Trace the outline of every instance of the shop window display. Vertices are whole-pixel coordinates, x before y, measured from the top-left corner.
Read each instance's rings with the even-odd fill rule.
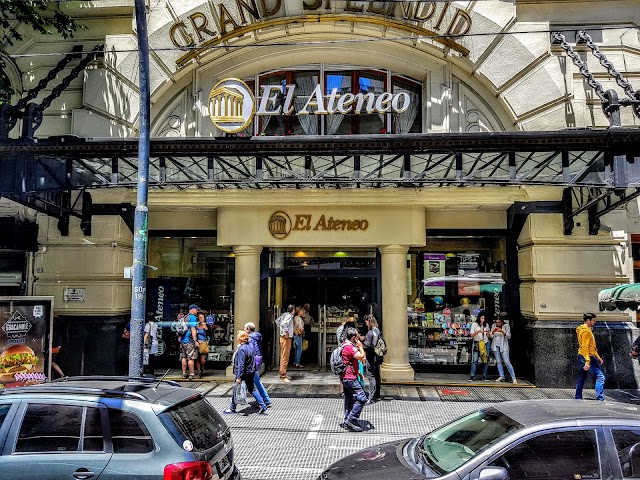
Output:
[[[409,252],[407,266],[408,272],[407,293],[409,301],[407,309],[409,344],[409,360],[411,364],[447,366],[468,365],[471,360],[471,325],[482,311],[491,324],[504,308],[504,241],[500,238],[477,238],[471,241],[459,240],[428,239],[427,244],[433,248]],[[431,250],[440,244],[444,247],[439,252]]]
[[[149,241],[149,265],[153,265],[156,270],[149,269],[147,285],[147,312],[155,312],[159,330],[159,366],[174,367],[178,364],[178,346],[176,332],[176,325],[179,314],[187,314],[189,305],[196,304],[206,313],[209,326],[209,353],[207,359],[211,362],[224,362],[211,367],[220,368],[231,362],[233,351],[233,308],[231,287],[234,283],[235,262],[230,248],[216,246],[216,237],[181,237],[155,236],[151,233]]]

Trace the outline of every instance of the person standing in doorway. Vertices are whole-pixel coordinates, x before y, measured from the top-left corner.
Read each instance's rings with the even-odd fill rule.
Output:
[[[511,377],[513,384],[517,384],[517,381],[514,370],[509,357],[509,340],[511,336],[510,326],[506,322],[507,315],[506,312],[502,312],[496,320],[490,334],[492,340],[492,344],[491,348],[496,359],[499,377],[496,381],[501,382],[505,381],[503,361]]]
[[[482,380],[487,381],[488,360],[489,344],[489,328],[485,321],[485,316],[484,312],[480,312],[477,319],[473,324],[471,328],[470,334],[473,340],[472,355],[472,363],[469,381],[474,381],[478,362],[483,363],[483,371]]]
[[[147,321],[144,328],[144,346],[145,350],[148,350],[148,362],[145,368],[147,374],[154,375],[156,355],[158,354],[158,339],[157,335],[158,331],[158,326],[155,321],[155,316],[154,312],[147,312]]]
[[[369,328],[363,343],[366,356],[366,372],[369,383],[369,393],[367,405],[369,405],[380,399],[380,389],[381,385],[380,372],[380,362],[381,358],[375,352],[375,347],[380,337],[380,332],[377,320],[373,314],[368,314],[364,316],[365,325]]]
[[[605,377],[600,367],[603,363],[602,359],[598,354],[594,335],[592,330],[596,323],[596,315],[592,313],[585,313],[583,316],[584,323],[576,329],[578,344],[577,364],[579,369],[575,395],[575,399],[582,399],[582,393],[585,382],[590,372],[595,378],[596,399],[600,401],[604,401],[604,387]]]
[[[260,333],[256,331],[256,326],[252,321],[245,324],[244,330],[248,333],[249,339],[249,344],[253,349],[255,364],[254,385],[262,397],[267,408],[271,408],[272,402],[267,392],[260,379],[260,369],[263,363],[262,348],[262,337]]]
[[[300,368],[304,366],[300,363],[301,361],[303,340],[305,331],[304,330],[304,318],[305,311],[303,307],[296,307],[293,323],[293,335],[295,349],[294,368]]]
[[[293,327],[293,320],[295,308],[293,305],[289,305],[286,312],[276,319],[276,324],[279,328],[280,356],[280,366],[279,370],[280,380],[286,383],[290,382],[290,380],[287,376],[287,369],[290,355],[292,339],[294,330]]]
[[[346,339],[343,343],[342,356],[343,361],[346,366],[346,371],[340,376],[344,389],[344,421],[339,425],[343,428],[353,431],[362,431],[362,427],[359,425],[358,420],[363,408],[367,401],[367,397],[358,379],[359,367],[359,362],[366,359],[363,345],[360,339],[356,328],[348,327],[345,332]]]
[[[196,379],[195,378],[194,364],[198,357],[197,324],[196,314],[200,310],[198,306],[194,304],[189,306],[189,313],[185,321],[187,325],[187,329],[185,333],[179,336],[180,352],[182,371],[182,378]],[[187,366],[189,374],[187,374]]]

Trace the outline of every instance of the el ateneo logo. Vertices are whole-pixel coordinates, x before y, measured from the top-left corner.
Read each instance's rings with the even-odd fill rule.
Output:
[[[404,113],[411,107],[411,98],[407,92],[392,93],[388,92],[372,93],[339,93],[338,88],[333,88],[328,95],[323,95],[321,86],[317,84],[303,106],[296,111],[294,104],[296,85],[272,85],[262,86],[262,94],[257,105],[252,92],[245,83],[237,79],[226,79],[216,84],[209,96],[209,115],[215,126],[222,131],[228,133],[236,133],[248,128],[254,116],[297,115],[369,114]]]
[[[268,226],[270,234],[275,238],[281,240],[287,237],[291,231],[364,231],[368,229],[370,223],[365,219],[356,219],[352,220],[335,218],[332,216],[321,215],[316,221],[311,214],[295,214],[293,222],[289,215],[282,211],[275,211],[269,219]]]

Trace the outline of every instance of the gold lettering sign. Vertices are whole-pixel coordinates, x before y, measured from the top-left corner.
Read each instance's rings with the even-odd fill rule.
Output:
[[[197,11],[179,19],[169,27],[169,38],[176,47],[197,47],[176,60],[177,65],[182,65],[198,56],[209,47],[222,43],[236,37],[241,37],[261,29],[296,24],[327,22],[350,22],[397,29],[424,38],[432,37],[433,41],[460,53],[464,56],[468,55],[469,50],[452,39],[442,35],[464,35],[472,29],[472,18],[467,11],[452,6],[447,2],[429,1],[405,2],[367,2],[355,1],[337,2],[334,6],[332,0],[301,0],[304,15],[287,16],[282,0],[235,0],[235,9],[229,9],[222,3],[216,4],[211,0],[207,10]],[[211,13],[212,8],[216,11],[218,18],[214,19]]]
[[[276,211],[270,217],[268,223],[269,232],[275,238],[280,240],[286,238],[291,231],[364,231],[368,229],[370,223],[365,219],[341,219],[331,216],[321,215],[316,221],[311,214],[295,214],[293,222],[289,215],[282,211]]]

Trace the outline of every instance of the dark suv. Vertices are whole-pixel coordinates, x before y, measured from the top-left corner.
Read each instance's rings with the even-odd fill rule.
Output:
[[[228,426],[199,392],[185,388],[174,382],[122,377],[73,377],[50,383],[0,391],[0,478],[15,480],[125,479],[176,480],[241,479],[240,473],[234,464],[233,442]]]

